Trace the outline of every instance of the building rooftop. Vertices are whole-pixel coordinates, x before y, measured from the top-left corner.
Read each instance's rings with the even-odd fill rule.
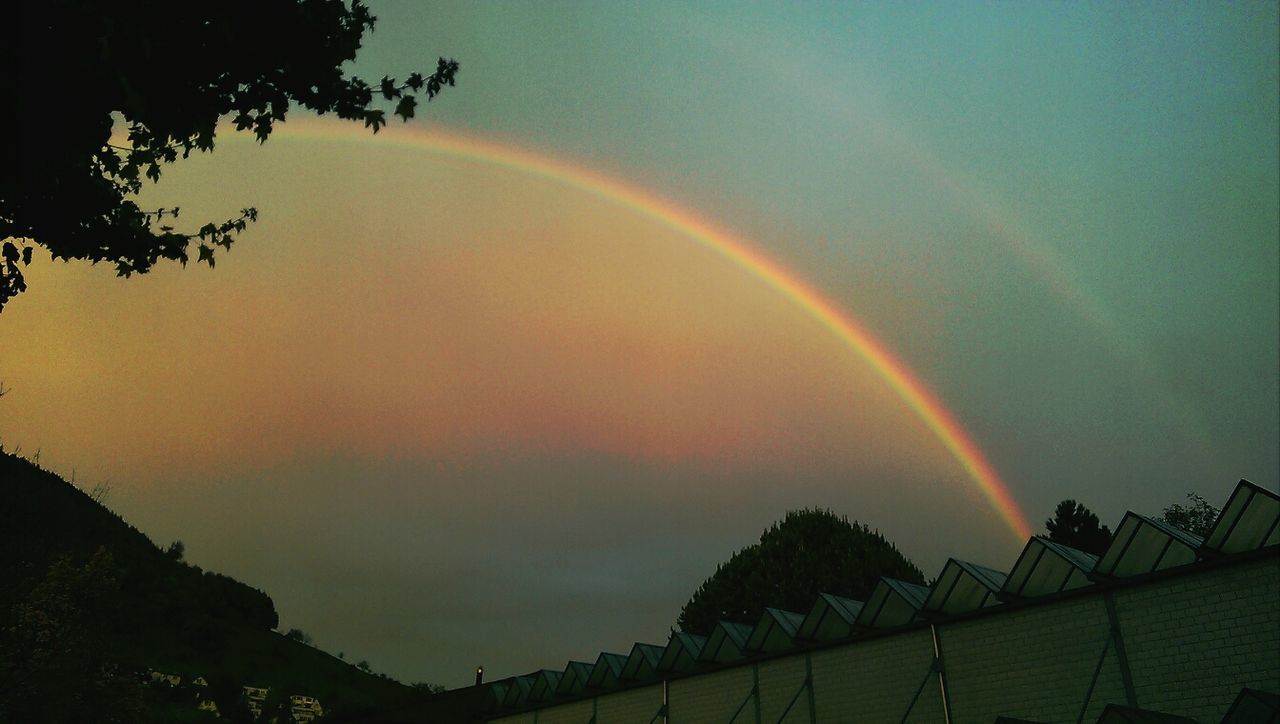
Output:
[[[601,653],[593,665],[571,661],[564,671],[546,670],[490,683],[490,702],[501,702],[506,710],[517,710],[557,700],[565,701],[654,680],[781,655],[793,650],[855,640],[959,616],[998,613],[1002,610],[1093,588],[1119,585],[1164,571],[1210,564],[1216,559],[1244,554],[1280,545],[1280,495],[1245,481],[1240,481],[1205,539],[1134,511],[1125,514],[1111,543],[1101,556],[1094,556],[1040,536],[1031,537],[1009,572],[952,558],[928,587],[882,577],[865,603],[827,593],[820,594],[806,614],[768,608],[756,622],[720,621],[707,637],[674,631],[666,645],[635,643],[629,655]],[[1181,719],[1142,718],[1163,714],[1116,706],[1105,713],[1108,722],[1177,721]],[[1235,706],[1248,709],[1256,698],[1265,704],[1273,694],[1245,690]]]

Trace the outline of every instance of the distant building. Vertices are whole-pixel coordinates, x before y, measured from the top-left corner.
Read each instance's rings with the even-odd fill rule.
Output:
[[[302,695],[292,695],[290,699],[291,713],[294,721],[300,724],[311,721],[322,716],[324,712],[318,700],[313,697]]]
[[[263,707],[270,689],[261,687],[243,686],[242,693],[248,708],[254,717],[256,719],[262,715]]]
[[[173,674],[165,673],[150,669],[149,674],[152,683],[162,684],[173,687],[181,685],[182,677],[178,674]]]
[[[198,705],[198,710],[212,713],[216,716],[219,716],[219,710],[216,702],[210,699],[202,699]]]
[[[580,662],[451,692],[438,702],[471,709],[471,720],[505,724],[767,722],[1021,722],[1275,722],[1280,720],[1280,523],[1280,495],[1241,480],[1206,539],[1130,511],[1124,516],[1108,549],[1099,558],[1040,537],[1032,537],[1008,572],[950,559],[929,588],[884,578],[864,603],[823,593],[806,613],[768,609],[757,622],[721,622],[707,638],[675,632],[665,645],[636,644],[630,653],[602,653],[594,663]]]

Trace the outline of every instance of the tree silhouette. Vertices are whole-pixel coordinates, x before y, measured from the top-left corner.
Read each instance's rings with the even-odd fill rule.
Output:
[[[185,544],[180,540],[175,540],[166,548],[164,552],[167,557],[175,561],[182,561],[185,553]]]
[[[1195,493],[1187,493],[1189,504],[1185,506],[1180,504],[1172,504],[1164,509],[1161,518],[1164,522],[1202,537],[1207,537],[1218,517],[1220,512],[1218,508],[1212,505],[1203,497]]]
[[[39,582],[7,611],[0,611],[0,721],[68,721],[137,722],[142,708],[141,691],[135,678],[127,675],[112,661],[104,633],[117,623],[121,604],[119,570],[111,554],[102,547],[87,562],[77,565],[68,557],[56,558]]]
[[[1112,538],[1112,532],[1104,525],[1100,526],[1098,517],[1081,504],[1069,499],[1060,502],[1055,510],[1054,517],[1045,522],[1050,540],[1096,555],[1102,555]]]
[[[310,646],[314,645],[314,642],[311,636],[304,631],[298,628],[291,628],[283,635],[287,638],[300,643]]]
[[[754,624],[767,606],[805,613],[821,592],[864,600],[874,588],[881,575],[923,584],[923,573],[877,532],[826,510],[789,511],[783,520],[773,525],[761,535],[760,541],[737,552],[701,585],[682,609],[676,624],[685,632],[707,635],[719,619]]]
[[[459,64],[441,57],[433,73],[411,73],[402,83],[385,76],[377,85],[344,74],[342,65],[354,59],[365,32],[373,29],[376,19],[359,0],[242,0],[210,3],[107,2],[103,0],[50,0],[25,4],[8,30],[3,52],[5,72],[0,84],[9,111],[3,114],[6,172],[0,176],[0,307],[27,288],[22,269],[32,262],[34,247],[43,247],[56,259],[111,263],[121,277],[148,271],[160,258],[187,264],[194,242],[198,261],[214,266],[216,247],[227,249],[258,213],[249,207],[235,216],[185,231],[175,228],[181,209],[142,209],[134,199],[146,180],[158,180],[163,165],[214,147],[216,125],[225,118],[263,143],[294,106],[363,123],[375,132],[387,122],[387,111],[374,106],[378,95],[403,120],[413,117],[420,94],[430,100],[455,79]]]

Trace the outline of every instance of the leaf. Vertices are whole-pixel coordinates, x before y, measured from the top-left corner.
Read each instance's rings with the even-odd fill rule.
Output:
[[[207,262],[210,268],[214,268],[215,264],[214,257],[214,251],[212,247],[203,244],[199,246],[199,254],[198,261],[203,262]]]
[[[411,95],[407,95],[402,97],[396,106],[394,113],[406,121],[414,116],[417,99]]]
[[[24,266],[29,265],[31,261],[32,257],[33,247],[28,246],[24,248],[22,253]]]
[[[385,112],[380,110],[373,110],[367,112],[364,118],[365,123],[365,127],[372,127],[375,134],[386,123],[385,118]]]
[[[255,119],[254,126],[254,131],[256,139],[260,144],[265,143],[272,131],[272,125],[273,121],[271,115],[262,114]]]
[[[400,91],[395,87],[394,80],[388,76],[384,76],[380,84],[380,90],[385,99],[389,100],[401,94]]]

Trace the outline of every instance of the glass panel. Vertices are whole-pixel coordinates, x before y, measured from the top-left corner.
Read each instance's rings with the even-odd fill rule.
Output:
[[[955,588],[963,571],[953,562],[949,561],[931,590],[925,605],[928,610],[943,611],[948,609],[950,597],[954,595]]]
[[[1055,554],[1045,554],[1029,577],[1020,595],[1032,597],[1045,595],[1057,592],[1064,579],[1069,575],[1068,570],[1075,568]]]
[[[1139,519],[1131,513],[1126,513],[1112,541],[1105,552],[1097,567],[1098,571],[1107,575],[1119,575],[1116,570],[1120,557],[1127,554],[1128,546],[1131,542],[1139,523]]]
[[[1085,573],[1077,568],[1072,573],[1066,584],[1062,590],[1070,590],[1089,585],[1091,582]]]
[[[1223,543],[1221,550],[1227,553],[1237,553],[1262,547],[1269,530],[1274,532],[1276,519],[1280,514],[1280,504],[1260,493],[1251,496],[1250,503],[1244,511],[1234,529]]]
[[[782,628],[782,627],[774,625],[771,629],[767,638],[764,650],[770,652],[783,650],[792,646],[792,640]]]
[[[852,626],[843,620],[832,611],[824,620],[815,635],[818,640],[831,640],[848,637],[852,634],[853,630]]]
[[[916,614],[916,610],[897,594],[889,597],[877,621],[877,626],[882,628],[900,625],[910,622]]]
[[[974,610],[985,606],[990,595],[990,591],[986,586],[966,574],[959,582],[943,609],[947,613],[956,613]]]
[[[1171,542],[1170,538],[1151,526],[1136,524],[1136,529],[1122,558],[1116,562],[1113,575],[1124,577],[1146,573],[1153,570],[1158,559],[1167,544]]]
[[[1196,558],[1194,551],[1182,545],[1175,541],[1158,561],[1155,570],[1161,570],[1177,566],[1190,564],[1195,562]]]
[[[886,601],[886,597],[889,592],[888,586],[881,581],[873,591],[869,601],[860,614],[858,624],[866,626],[876,626],[877,623],[875,619]]]
[[[1227,534],[1232,531],[1246,504],[1255,494],[1249,487],[1243,484],[1239,484],[1226,504],[1220,514],[1217,523],[1206,541],[1207,546],[1216,550],[1223,550]]]
[[[1028,577],[1036,567],[1039,560],[1046,555],[1046,546],[1037,538],[1032,538],[1020,556],[1005,586],[1005,590],[1015,595],[1029,595],[1022,590],[1026,587]]]
[[[1193,562],[1195,558],[1194,550],[1185,543],[1172,537],[1154,525],[1143,522],[1135,516],[1129,520],[1137,521],[1136,530],[1121,558],[1114,565],[1112,575],[1123,577],[1138,575],[1161,569]]]

